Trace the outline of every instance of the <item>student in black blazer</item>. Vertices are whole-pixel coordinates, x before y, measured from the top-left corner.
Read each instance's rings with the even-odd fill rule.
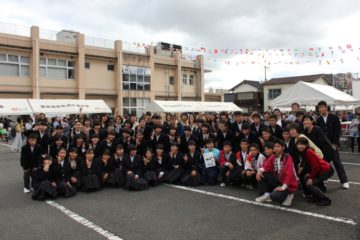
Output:
[[[37,139],[35,134],[30,134],[28,137],[27,144],[22,147],[21,152],[20,162],[22,169],[23,167],[24,174],[23,172],[24,186],[24,193],[29,193],[30,191],[30,177],[36,170],[40,164],[40,159],[42,154],[42,150],[40,146],[41,145],[36,144]]]
[[[247,139],[250,145],[251,144],[255,143],[258,144],[260,147],[261,143],[256,133],[252,131],[251,132],[251,127],[249,123],[248,122],[244,122],[242,125],[242,129],[239,137],[240,137],[241,141],[243,139]],[[234,149],[234,153],[235,151],[236,153],[240,146],[238,146],[238,147]]]
[[[261,132],[264,127],[267,127],[262,123],[261,122],[261,118],[259,114],[258,113],[254,113],[253,115],[252,113],[252,119],[253,123],[252,121],[250,130],[254,132],[257,134],[257,137],[261,137]]]
[[[159,144],[163,145],[164,149],[165,152],[169,152],[170,148],[170,141],[168,135],[162,132],[163,126],[161,125],[156,125],[154,128],[154,133],[151,140],[151,145],[152,149],[156,149],[156,146]]]
[[[190,141],[198,142],[197,141],[197,139],[192,133],[190,126],[185,126],[184,129],[184,134],[180,136],[180,146],[179,148],[180,152],[184,154],[189,152],[188,146]]]
[[[218,123],[217,139],[217,148],[219,149],[223,149],[223,145],[225,141],[233,142],[235,137],[232,131],[230,130],[228,130],[228,123],[224,121],[222,121]]]
[[[49,152],[49,146],[51,142],[51,139],[48,133],[47,132],[47,126],[48,126],[46,122],[40,122],[39,125],[34,129],[38,129],[33,133],[37,136],[37,144],[39,144],[41,148],[41,154],[48,154]]]
[[[319,146],[322,151],[323,151],[325,159],[328,161],[333,161],[333,163],[343,189],[348,189],[349,185],[347,175],[343,166],[340,159],[339,150],[338,152],[340,133],[340,121],[338,117],[328,112],[326,102],[322,101],[318,103],[318,108],[321,115],[317,121],[319,127],[325,135],[323,138],[327,138],[329,140],[323,140],[324,144],[327,142],[331,142],[331,146],[328,144],[324,146],[324,150]],[[314,135],[316,132],[316,127],[312,127],[314,121],[311,116],[304,116],[303,121],[304,126],[307,130],[307,134],[309,134],[309,138],[315,142],[315,145],[319,141],[321,134]]]
[[[124,155],[123,160],[123,173],[126,177],[125,189],[126,188],[130,190],[146,190],[148,189],[148,185],[145,179],[144,180],[143,158],[139,155],[137,153],[137,148],[135,145],[131,144],[128,146],[129,154]]]
[[[282,131],[282,127],[277,124],[277,116],[275,115],[271,115],[269,119],[269,124],[270,124],[269,128],[271,132],[272,135],[279,139],[283,140]]]

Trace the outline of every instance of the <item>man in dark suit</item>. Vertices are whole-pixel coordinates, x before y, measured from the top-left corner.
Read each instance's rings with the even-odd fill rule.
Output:
[[[283,140],[282,131],[282,127],[277,124],[277,116],[275,115],[271,115],[269,119],[269,124],[270,124],[269,128],[271,132],[272,135],[279,139]]]
[[[235,137],[232,131],[228,130],[228,123],[224,121],[222,121],[218,123],[217,141],[217,147],[220,151],[221,150],[223,149],[223,145],[225,141],[229,141],[229,142],[233,143]]]
[[[262,123],[261,122],[261,118],[259,114],[258,113],[254,113],[252,116],[252,121],[253,121],[251,125],[251,131],[255,132],[257,135],[257,137],[261,137],[261,132],[264,127],[267,127]]]
[[[29,193],[30,191],[30,177],[32,173],[32,172],[37,171],[36,170],[40,163],[40,159],[42,154],[42,150],[40,146],[41,145],[36,144],[37,138],[35,134],[30,134],[28,138],[27,144],[22,147],[21,152],[20,162],[21,166],[22,167],[24,172],[23,176],[24,182],[24,193]]]
[[[192,141],[197,142],[197,138],[193,135],[190,127],[189,126],[185,126],[184,129],[184,134],[180,136],[180,152],[184,154],[189,152],[188,146],[190,141]]]
[[[256,133],[252,131],[251,130],[250,124],[248,122],[244,122],[242,125],[242,129],[240,135],[240,139],[246,139],[248,141],[249,145],[255,143],[259,145],[257,146],[261,146],[261,143]],[[238,148],[239,149],[240,145]]]
[[[38,129],[33,133],[37,136],[37,144],[40,146],[41,150],[41,154],[48,154],[49,152],[49,146],[51,142],[51,139],[47,131],[47,126],[48,128],[47,122],[40,122],[39,125],[34,129]]]
[[[129,154],[124,155],[123,160],[123,173],[126,178],[125,188],[133,190],[144,190],[148,188],[147,183],[144,179],[143,176],[144,172],[143,165],[143,160],[141,156],[137,154],[137,148],[135,145],[131,144],[128,146]]]
[[[344,168],[340,160],[339,150],[340,140],[340,136],[341,126],[339,117],[329,112],[329,110],[326,101],[320,101],[317,106],[319,111],[321,115],[317,120],[317,124],[324,132],[327,136],[331,143],[334,149],[334,155],[333,160],[334,166],[339,178],[343,188],[348,190],[349,186],[348,179]]]
[[[164,150],[167,154],[169,152],[170,148],[170,141],[168,135],[162,132],[163,126],[158,124],[159,125],[155,125],[154,129],[154,133],[152,137],[151,143],[152,149],[156,149],[156,147],[159,143],[160,144],[164,146]]]

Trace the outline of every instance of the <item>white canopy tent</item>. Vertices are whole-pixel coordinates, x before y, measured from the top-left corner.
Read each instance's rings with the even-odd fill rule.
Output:
[[[270,106],[273,107],[289,107],[293,103],[297,103],[302,106],[313,106],[317,105],[319,101],[326,101],[328,105],[333,106],[353,106],[360,105],[360,100],[355,98],[354,97],[331,86],[324,85],[304,82],[300,81],[291,87],[287,89],[278,97],[271,101]]]
[[[111,110],[106,104],[103,100],[82,100],[60,99],[54,99],[56,100],[48,99],[28,99],[34,113],[55,114],[74,114],[105,113],[111,113]]]
[[[0,116],[15,115],[29,115],[33,113],[30,105],[29,104],[27,99],[0,99]]]
[[[185,112],[219,112],[226,111],[228,112],[241,111],[243,110],[233,103],[225,102],[211,102],[189,101],[161,101],[153,100],[145,109],[145,111],[153,112],[157,113],[164,112],[178,113]]]

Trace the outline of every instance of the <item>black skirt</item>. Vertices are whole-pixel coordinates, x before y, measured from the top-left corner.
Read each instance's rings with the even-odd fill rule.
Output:
[[[144,177],[148,184],[148,185],[153,186],[157,185],[158,181],[156,174],[156,172],[154,171],[149,170],[145,172]]]
[[[101,186],[97,175],[93,174],[89,174],[91,175],[86,175],[81,177],[81,190],[85,192],[101,190]]]
[[[114,172],[109,173],[109,175],[106,181],[105,180],[105,184],[110,186],[113,187],[120,188],[118,187],[123,187],[125,183],[125,177],[122,172],[120,168],[116,168]]]
[[[145,179],[140,177],[137,179],[133,178],[135,177],[133,176],[128,175],[126,178],[125,188],[131,190],[139,191],[146,190],[148,189],[148,185]]]
[[[53,186],[49,180],[43,180],[38,186],[33,193],[32,198],[34,200],[44,200],[48,198],[52,198],[53,199],[57,197],[58,196],[58,192],[56,187]]]
[[[185,174],[181,179],[180,183],[185,186],[198,186],[200,183],[200,175],[198,173],[194,176],[191,175],[191,173],[187,174]]]
[[[71,185],[73,184],[68,185],[67,182],[63,181],[62,181],[58,183],[58,189],[59,195],[66,197],[64,198],[69,198],[75,196],[77,192],[77,184]]]
[[[175,168],[169,172],[168,173],[166,177],[166,182],[173,184],[175,184],[179,183],[181,178],[183,174],[183,170],[179,168]]]

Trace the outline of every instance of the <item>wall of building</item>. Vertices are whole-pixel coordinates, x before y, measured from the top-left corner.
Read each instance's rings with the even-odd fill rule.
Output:
[[[242,84],[238,87],[233,90],[234,93],[241,92],[258,92],[258,89],[255,87],[249,84],[243,83],[245,84]]]

